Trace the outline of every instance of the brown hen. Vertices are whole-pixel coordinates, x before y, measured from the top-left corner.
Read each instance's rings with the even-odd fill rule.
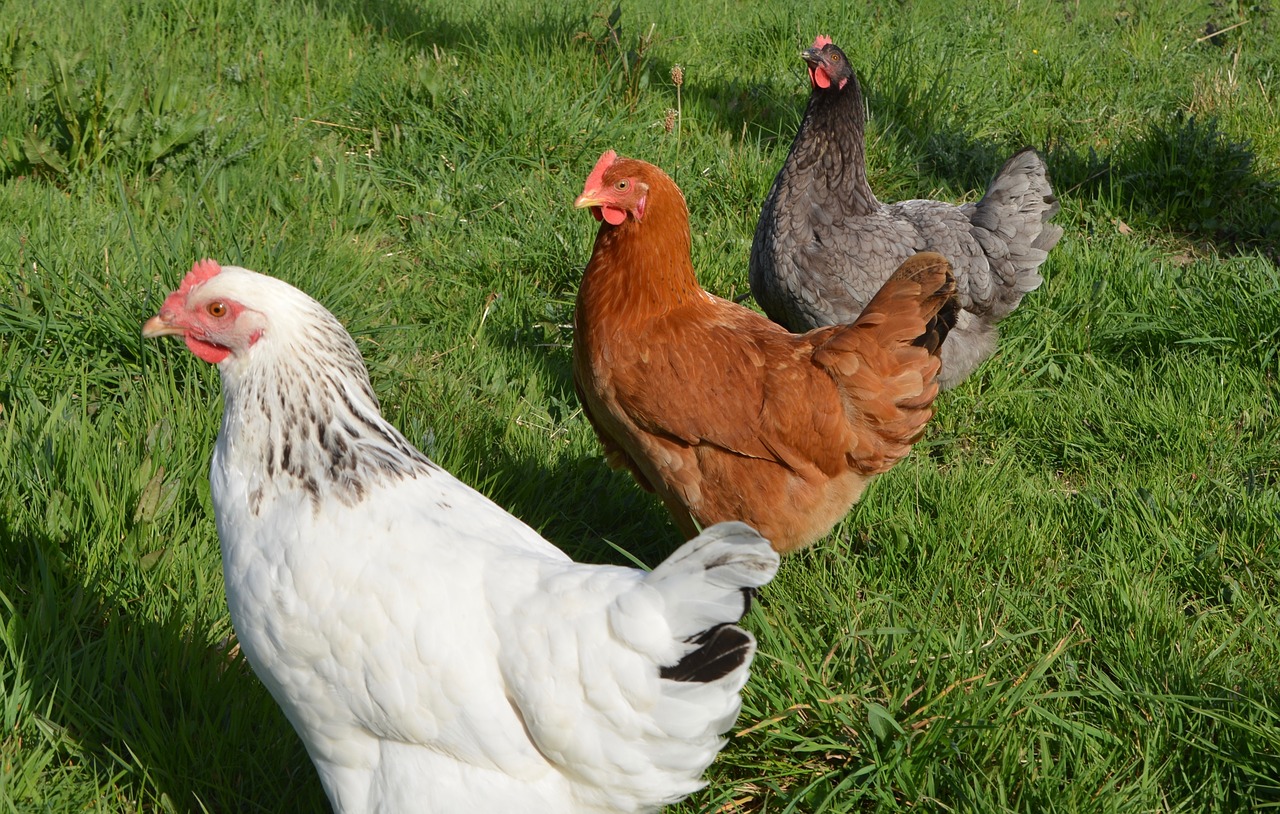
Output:
[[[851,325],[825,327],[795,336],[755,312],[701,290],[693,272],[687,207],[678,186],[656,166],[606,152],[596,164],[574,206],[589,207],[601,224],[578,294],[575,314],[574,377],[578,395],[611,465],[628,468],[643,488],[658,493],[686,539],[697,535],[699,527],[724,520],[743,520],[756,528],[784,554],[825,536],[859,498],[871,478],[890,469],[922,434],[938,391],[939,349],[956,316],[955,283],[945,258],[933,253],[916,254],[901,265]]]

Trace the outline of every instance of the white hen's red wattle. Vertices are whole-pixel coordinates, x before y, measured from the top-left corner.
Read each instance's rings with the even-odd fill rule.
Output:
[[[648,574],[633,568],[578,565],[524,524],[434,464],[382,418],[360,354],[342,325],[313,299],[275,278],[208,262],[198,265],[143,330],[146,336],[174,335],[221,348],[224,413],[210,475],[230,612],[243,653],[303,739],[336,812],[348,814],[371,812],[650,812],[697,789],[735,719],[755,646],[751,634],[736,626],[753,590],[770,580],[778,562],[767,541],[740,522],[713,526]]]

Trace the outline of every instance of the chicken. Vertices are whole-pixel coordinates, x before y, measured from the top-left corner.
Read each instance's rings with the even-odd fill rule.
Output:
[[[643,488],[657,493],[687,539],[710,523],[739,519],[756,527],[783,553],[811,543],[829,532],[861,495],[871,477],[890,469],[922,434],[937,393],[938,351],[955,317],[954,284],[944,258],[921,253],[903,263],[853,324],[793,335],[757,313],[701,290],[694,275],[687,208],[680,190],[659,168],[607,152],[598,160],[574,206],[588,207],[601,224],[576,299],[573,369],[578,396],[612,466],[627,468]]]
[[[842,50],[821,35],[802,56],[808,64],[812,90],[804,117],[789,153],[764,202],[753,241],[749,273],[751,293],[773,320],[795,332],[851,321],[902,262],[919,251],[936,251],[953,266],[962,311],[942,351],[942,389],[958,384],[996,350],[998,323],[1012,312],[1025,294],[1042,284],[1038,269],[1063,232],[1047,222],[1059,209],[1040,156],[1029,147],[1011,157],[997,173],[980,201],[959,206],[925,199],[883,205],[868,186],[864,148],[865,115],[861,87]]]
[[[197,264],[143,329],[144,337],[179,335],[199,358],[219,366],[225,407],[209,475],[230,613],[243,653],[304,741],[335,812],[541,812],[548,814],[652,811],[703,786],[701,774],[714,758],[736,716],[756,641],[737,625],[755,591],[773,576],[779,560],[766,541],[743,523],[716,524],[647,574],[632,568],[578,565],[536,532],[431,462],[382,417],[360,354],[342,325],[316,301],[278,279],[207,260]]]

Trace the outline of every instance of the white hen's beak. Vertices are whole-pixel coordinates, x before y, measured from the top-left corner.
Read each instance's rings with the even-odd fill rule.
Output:
[[[159,313],[146,321],[142,327],[142,336],[145,338],[153,338],[165,336],[175,336],[184,334],[184,329],[167,321],[164,317],[163,313]]]

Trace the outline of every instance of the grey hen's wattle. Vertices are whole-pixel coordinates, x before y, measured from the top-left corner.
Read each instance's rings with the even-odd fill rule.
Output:
[[[887,205],[877,200],[868,183],[864,150],[865,111],[859,82],[855,76],[843,87],[814,88],[798,133],[764,203],[755,234],[750,261],[750,284],[753,295],[770,318],[794,332],[853,322],[878,289],[907,257],[924,250],[941,252],[953,266],[962,311],[942,350],[941,386],[953,387],[996,350],[997,324],[1016,308],[1025,294],[1043,283],[1038,269],[1061,236],[1061,228],[1048,222],[1059,209],[1043,161],[1033,148],[1024,149],[1009,159],[994,177],[981,201],[960,206],[933,200],[911,200]]]

